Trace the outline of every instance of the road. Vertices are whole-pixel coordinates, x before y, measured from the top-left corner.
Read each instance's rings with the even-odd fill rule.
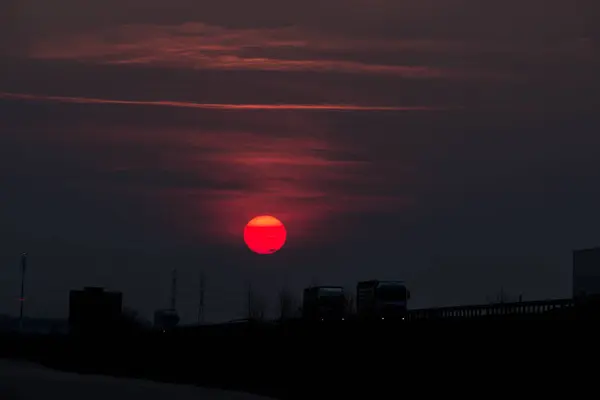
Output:
[[[270,400],[266,397],[222,390],[202,388],[186,385],[166,384],[134,379],[127,379],[90,375],[82,375],[52,370],[32,363],[0,359],[0,400],[30,400],[49,399],[72,400],[129,400],[133,399],[156,400]]]

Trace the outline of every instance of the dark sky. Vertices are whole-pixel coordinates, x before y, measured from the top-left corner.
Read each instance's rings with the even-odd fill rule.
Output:
[[[484,302],[500,290],[529,299],[569,296],[571,249],[600,245],[600,135],[600,34],[596,23],[600,13],[596,0],[511,0],[493,3],[476,0],[306,0],[302,2],[227,0],[216,2],[189,0],[8,0],[0,4],[0,314],[18,311],[19,252],[30,252],[27,311],[32,316],[66,316],[68,289],[97,284],[124,291],[126,305],[147,314],[168,304],[170,270],[179,268],[179,308],[185,321],[194,319],[200,269],[207,275],[207,319],[220,320],[243,316],[245,285],[250,281],[274,306],[276,293],[285,286],[297,294],[310,283],[353,285],[358,279],[406,279],[413,290],[413,307]],[[268,256],[251,255],[242,241],[243,226],[251,217],[267,213],[277,216],[287,225],[288,242],[281,252]]]

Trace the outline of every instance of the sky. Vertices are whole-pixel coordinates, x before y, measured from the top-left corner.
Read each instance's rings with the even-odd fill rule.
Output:
[[[195,321],[200,271],[206,275],[206,320],[217,321],[243,317],[248,284],[266,300],[273,315],[278,291],[289,290],[299,301],[302,288],[314,283],[354,287],[359,279],[406,280],[412,293],[412,308],[484,303],[500,291],[529,300],[570,296],[572,250],[600,245],[599,175],[600,31],[596,23],[600,10],[595,0],[508,0],[494,3],[475,0],[307,0],[209,1],[185,0],[7,0],[0,7],[0,313],[18,313],[20,252],[28,252],[26,312],[30,316],[65,317],[69,289],[95,285],[123,291],[125,305],[149,317],[155,309],[168,307],[171,269],[178,268],[178,308],[185,322]],[[285,224],[289,238],[281,252],[261,256],[250,253],[243,243],[243,227],[253,216],[271,213]]]

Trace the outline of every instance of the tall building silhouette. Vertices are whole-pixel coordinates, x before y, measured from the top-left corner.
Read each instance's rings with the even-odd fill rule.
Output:
[[[573,259],[572,294],[574,298],[594,296],[600,295],[600,247],[578,250],[573,251]]]

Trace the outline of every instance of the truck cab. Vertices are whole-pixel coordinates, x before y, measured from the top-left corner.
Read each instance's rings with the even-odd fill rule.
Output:
[[[389,319],[397,319],[402,320],[406,317],[407,311],[407,304],[410,294],[403,281],[387,281],[371,280],[367,281],[359,282],[357,286],[357,313],[359,318],[368,319],[378,319],[382,320]]]

